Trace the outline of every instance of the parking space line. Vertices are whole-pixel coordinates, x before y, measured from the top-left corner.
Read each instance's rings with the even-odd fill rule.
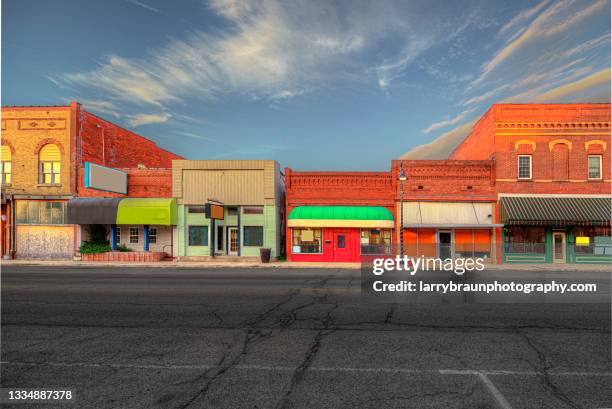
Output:
[[[481,381],[486,387],[489,391],[501,409],[512,409],[512,407],[499,390],[493,383],[486,374],[481,372],[477,372],[478,376]]]

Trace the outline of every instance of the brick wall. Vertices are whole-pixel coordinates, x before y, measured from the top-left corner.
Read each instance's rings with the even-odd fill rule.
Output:
[[[480,159],[488,156],[495,161],[496,192],[502,193],[571,194],[611,194],[611,155],[610,104],[496,104],[477,122],[472,132],[451,155],[450,159]],[[588,179],[588,154],[602,155],[603,179],[598,181]],[[518,158],[520,154],[532,155],[532,181],[518,180]]]
[[[87,161],[115,168],[135,168],[139,165],[143,165],[149,168],[172,168],[172,159],[182,159],[182,157],[161,148],[152,141],[135,133],[103,119],[86,111],[80,111],[80,133],[82,138],[79,155],[80,163]]]
[[[79,168],[79,196],[82,197],[172,197],[172,169],[119,169],[128,173],[128,194],[126,195],[92,189],[88,189],[84,187],[84,168]]]
[[[57,107],[2,107],[2,145],[6,145],[12,153],[12,184],[3,187],[7,193],[42,195],[70,195],[72,191],[71,166],[71,107],[67,106]],[[60,163],[61,169],[60,184],[51,186],[39,185],[39,152],[42,147],[49,143],[57,145],[60,149],[61,157]]]
[[[400,193],[400,184],[398,180],[401,165],[408,179],[403,184],[404,200],[456,201],[488,201],[495,200],[495,191],[494,162],[486,160],[393,160],[391,171],[395,195],[395,199],[399,201]]]

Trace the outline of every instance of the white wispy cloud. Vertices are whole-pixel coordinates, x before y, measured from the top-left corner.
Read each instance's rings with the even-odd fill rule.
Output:
[[[137,0],[126,0],[127,2],[138,6],[147,10],[152,11],[150,12],[160,13],[160,10],[145,3]]]
[[[498,50],[492,58],[482,65],[481,74],[474,80],[473,85],[477,85],[485,80],[492,72],[520,50],[535,42],[547,37],[551,37],[565,33],[572,28],[603,9],[607,5],[607,0],[597,0],[585,7],[580,3],[570,0],[563,0],[554,3],[539,13],[531,23],[525,27],[521,34]],[[527,11],[536,15],[542,7],[535,10],[531,9]],[[525,21],[525,18],[519,19]]]
[[[129,115],[127,118],[128,124],[133,127],[136,127],[149,124],[162,123],[167,122],[171,117],[169,114],[164,113],[160,114],[141,114]]]
[[[532,7],[527,9],[520,12],[507,22],[499,31],[500,34],[503,35],[507,34],[513,29],[524,24],[530,20],[541,11],[543,7],[549,3],[549,0],[545,0]]]
[[[423,129],[422,132],[426,134],[439,129],[458,124],[460,122],[461,122],[472,113],[474,112],[476,108],[470,108],[456,115],[455,117],[436,122]]]
[[[121,116],[120,112],[121,110],[117,105],[112,102],[108,100],[85,99],[81,98],[73,98],[81,103],[86,110],[89,110],[95,113],[110,115],[116,118],[120,118]]]

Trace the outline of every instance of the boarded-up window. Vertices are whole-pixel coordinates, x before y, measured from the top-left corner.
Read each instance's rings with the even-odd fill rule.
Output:
[[[553,162],[553,180],[568,180],[569,166],[569,151],[567,145],[558,143],[559,144],[555,144],[552,150]]]

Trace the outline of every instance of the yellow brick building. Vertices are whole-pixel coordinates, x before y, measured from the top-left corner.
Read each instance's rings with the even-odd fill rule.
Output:
[[[1,120],[2,202],[2,256],[10,256],[16,253],[18,257],[29,258],[72,258],[74,247],[74,226],[66,223],[66,201],[71,198],[76,186],[74,167],[71,160],[76,149],[75,125],[77,121],[78,103],[67,106],[33,107],[3,107]]]

